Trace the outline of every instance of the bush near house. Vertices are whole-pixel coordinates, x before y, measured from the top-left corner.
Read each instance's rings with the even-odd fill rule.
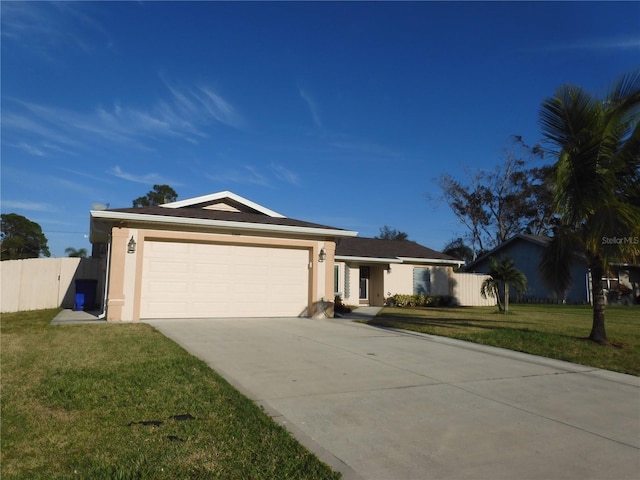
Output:
[[[395,294],[395,295],[388,297],[386,302],[386,306],[393,307],[442,307],[453,306],[455,302],[453,296],[443,295],[427,295],[415,294],[411,295],[407,294]]]

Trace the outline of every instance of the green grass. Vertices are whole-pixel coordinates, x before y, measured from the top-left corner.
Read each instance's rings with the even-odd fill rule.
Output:
[[[2,366],[1,478],[6,479],[40,479],[71,478],[94,479],[173,479],[196,478],[252,479],[293,478],[317,479],[340,478],[338,474],[322,463],[252,402],[239,393],[205,364],[146,324],[106,324],[51,326],[49,322],[59,310],[3,314],[0,323]]]
[[[608,306],[606,312],[606,326],[610,344],[604,347],[586,340],[591,328],[592,312],[590,306],[560,305],[528,305],[512,305],[509,315],[498,313],[494,307],[430,308],[384,308],[377,317],[368,322],[374,325],[404,329],[448,337],[530,353],[542,356],[640,376],[640,307]]]

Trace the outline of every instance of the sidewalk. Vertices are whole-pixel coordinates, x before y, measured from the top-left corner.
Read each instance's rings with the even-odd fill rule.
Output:
[[[76,311],[68,309],[63,310],[52,320],[51,325],[80,324],[102,323],[106,323],[106,319],[102,319],[98,318],[100,312],[96,311],[86,312],[88,311]]]
[[[339,314],[335,314],[335,318],[342,318],[352,320],[368,320],[374,317],[378,314],[382,307],[364,306],[356,309],[349,313]]]

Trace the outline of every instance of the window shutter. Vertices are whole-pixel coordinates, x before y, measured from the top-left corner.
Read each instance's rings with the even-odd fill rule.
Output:
[[[349,299],[350,295],[350,269],[347,264],[346,266],[345,264],[344,285],[344,297]]]

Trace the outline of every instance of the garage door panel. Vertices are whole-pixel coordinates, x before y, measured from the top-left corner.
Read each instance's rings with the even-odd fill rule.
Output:
[[[151,273],[161,274],[184,273],[188,273],[188,265],[184,261],[180,262],[174,260],[168,261],[161,261],[154,263],[151,267]]]
[[[149,282],[149,291],[158,294],[186,293],[188,289],[188,285],[184,282],[177,282],[164,281],[160,282]]]
[[[144,248],[142,289],[140,303],[140,318],[165,318],[298,316],[308,304],[309,250],[237,245],[164,242],[146,241]]]

